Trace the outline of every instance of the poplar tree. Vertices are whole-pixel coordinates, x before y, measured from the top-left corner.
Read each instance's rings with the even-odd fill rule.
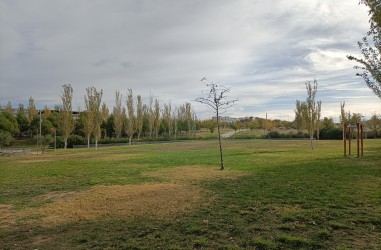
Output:
[[[102,90],[98,91],[94,86],[86,88],[85,102],[86,112],[86,118],[84,128],[88,143],[88,149],[90,146],[90,140],[92,133],[95,138],[95,148],[97,149],[99,139],[101,135],[101,128],[102,120],[101,103],[103,92]]]
[[[27,113],[28,124],[30,132],[30,135],[32,138],[33,134],[32,123],[34,118],[37,116],[37,110],[36,108],[34,99],[31,96],[29,99],[29,103]]]
[[[74,120],[72,112],[72,107],[73,89],[71,85],[69,84],[65,84],[61,87],[63,87],[63,93],[61,97],[62,102],[62,106],[60,108],[59,113],[59,117],[58,126],[61,133],[63,137],[64,143],[64,147],[66,150],[67,146],[67,142],[69,137],[74,130],[74,126],[75,126]]]
[[[94,87],[90,87],[86,88],[86,93],[84,97],[85,103],[85,112],[84,131],[85,135],[87,139],[87,147],[90,148],[90,139],[94,129],[94,122],[95,116],[93,108],[93,105]]]
[[[94,128],[93,132],[95,139],[95,149],[97,149],[98,143],[99,138],[101,138],[101,128],[103,117],[102,118],[101,105],[103,93],[103,90],[97,91],[95,87],[94,88],[94,101],[93,105],[94,119]]]
[[[316,79],[315,78],[313,84],[309,81],[305,83],[306,88],[307,92],[306,106],[306,114],[305,118],[306,126],[310,139],[311,148],[313,149],[313,138],[315,130],[317,125],[318,111],[317,103],[315,101],[315,97],[317,92],[318,84]]]
[[[164,104],[163,113],[163,119],[166,124],[167,124],[168,136],[169,137],[171,137],[172,132],[173,128],[172,117],[171,118],[172,114],[171,108],[172,110],[171,103],[167,104]]]
[[[135,120],[134,107],[133,94],[132,89],[130,89],[128,90],[127,103],[128,121],[127,128],[126,132],[129,138],[129,145],[131,145],[131,141],[133,136],[135,132]]]
[[[110,115],[109,113],[109,109],[106,104],[107,103],[103,103],[102,106],[101,110],[102,116],[102,124],[104,136],[104,138],[106,138],[107,132],[107,121]]]
[[[154,108],[153,119],[154,123],[153,124],[155,137],[157,138],[158,136],[161,123],[160,114],[160,107],[159,100],[157,99],[155,99],[155,104]]]
[[[152,95],[150,95],[148,111],[149,117],[148,115],[149,123],[149,134],[150,138],[152,138],[154,130],[154,124],[155,120],[153,104],[153,99]]]
[[[116,91],[115,98],[115,106],[113,111],[114,117],[114,128],[116,136],[116,138],[120,138],[123,128],[123,121],[122,102],[122,96],[120,92],[118,91]]]
[[[136,131],[138,134],[138,141],[140,138],[140,136],[142,132],[143,126],[144,117],[143,116],[143,108],[142,99],[140,95],[138,95],[137,98],[137,109],[136,126]]]

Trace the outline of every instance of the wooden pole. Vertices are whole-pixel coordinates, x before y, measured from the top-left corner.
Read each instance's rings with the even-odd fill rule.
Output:
[[[363,126],[361,123],[360,127],[361,133],[361,156],[363,156],[363,141],[364,135],[363,130]]]
[[[343,140],[344,144],[344,157],[348,156],[347,155],[346,142],[347,126],[347,125],[348,124],[344,123],[343,132],[343,136],[344,136]]]
[[[349,146],[349,151],[348,155],[351,155],[351,128],[349,124],[348,131],[348,136],[349,138],[348,139],[349,143],[348,148]]]
[[[357,157],[361,156],[360,155],[360,125],[359,123],[355,124],[357,125]]]

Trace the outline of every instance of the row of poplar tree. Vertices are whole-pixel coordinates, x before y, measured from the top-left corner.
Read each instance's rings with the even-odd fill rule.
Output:
[[[197,127],[197,118],[191,106],[188,102],[176,107],[169,103],[160,104],[158,99],[150,96],[148,103],[143,103],[142,98],[139,94],[135,98],[131,89],[127,90],[127,95],[125,99],[120,91],[116,91],[115,96],[115,104],[111,112],[104,102],[102,102],[103,90],[98,90],[94,87],[87,87],[84,98],[85,109],[77,113],[72,110],[73,87],[69,84],[62,85],[63,90],[61,98],[62,104],[57,106],[52,110],[45,106],[44,110],[37,110],[34,99],[30,97],[27,109],[20,103],[15,116],[12,107],[9,102],[4,112],[0,112],[2,120],[8,121],[5,125],[0,120],[0,129],[13,136],[25,135],[31,137],[42,134],[42,136],[56,134],[61,137],[66,149],[69,137],[74,135],[86,138],[88,147],[93,139],[96,147],[100,138],[115,137],[116,141],[123,138],[128,138],[130,145],[132,138],[142,139],[141,138],[156,140],[160,135],[169,138],[180,135],[190,135],[194,134]]]

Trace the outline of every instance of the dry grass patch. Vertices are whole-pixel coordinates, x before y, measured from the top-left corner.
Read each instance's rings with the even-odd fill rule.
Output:
[[[85,152],[87,153],[65,154],[61,154],[57,155],[53,154],[39,155],[33,155],[23,156],[17,159],[17,162],[21,164],[37,163],[41,163],[54,161],[65,160],[95,160],[106,161],[127,160],[142,157],[142,154],[114,154],[110,153],[110,154],[103,153],[97,154],[91,153]]]
[[[0,222],[1,220],[0,226],[0,230],[2,230],[12,226],[16,223],[16,218],[15,213],[12,209],[12,207],[13,206],[9,205],[0,204]]]
[[[163,183],[161,184],[123,185],[109,186],[96,186],[88,190],[71,194],[61,199],[54,203],[38,209],[36,214],[43,215],[42,219],[45,225],[54,225],[82,220],[92,220],[108,218],[113,218],[124,219],[134,217],[139,217],[168,218],[191,211],[203,202],[202,191],[200,188],[171,183]]]
[[[169,169],[165,169],[144,174],[145,176],[158,178],[165,181],[176,183],[187,183],[191,182],[192,183],[206,180],[225,179],[235,179],[247,175],[247,173],[243,171],[231,170],[226,170],[222,171],[214,167],[194,166],[183,166]]]

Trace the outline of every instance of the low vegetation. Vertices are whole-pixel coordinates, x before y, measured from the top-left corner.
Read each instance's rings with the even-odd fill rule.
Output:
[[[224,140],[225,171],[219,171],[219,157],[216,141],[196,141],[165,143],[157,145],[139,145],[103,148],[96,151],[87,149],[47,150],[44,155],[29,155],[0,158],[0,244],[3,249],[87,249],[91,248],[104,249],[308,249],[377,249],[381,246],[381,140],[366,140],[364,156],[360,158],[343,158],[342,141],[318,141],[315,150],[310,150],[308,141],[250,140]]]

